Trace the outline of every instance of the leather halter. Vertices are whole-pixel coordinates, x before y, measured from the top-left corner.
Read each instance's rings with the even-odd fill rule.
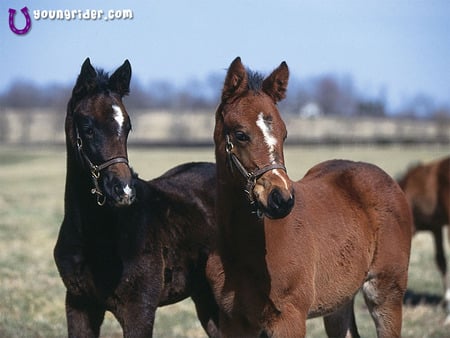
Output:
[[[103,206],[106,202],[106,197],[101,190],[100,186],[98,181],[100,177],[101,171],[114,164],[119,163],[124,163],[127,165],[129,165],[128,159],[124,157],[115,157],[108,160],[96,166],[89,158],[83,150],[83,143],[76,126],[76,143],[79,155],[80,155],[87,165],[90,171],[93,187],[91,190],[91,194],[96,195],[98,205]]]
[[[283,164],[277,163],[273,163],[263,167],[250,172],[247,170],[239,159],[232,151],[234,146],[228,133],[226,136],[226,151],[229,165],[233,163],[239,172],[246,180],[246,186],[244,191],[248,196],[250,203],[255,209],[255,213],[261,218],[263,214],[261,210],[259,209],[255,200],[252,193],[254,188],[256,184],[257,179],[263,175],[267,172],[274,169],[281,169],[287,172],[286,168]],[[230,165],[230,169],[232,170],[232,166]]]

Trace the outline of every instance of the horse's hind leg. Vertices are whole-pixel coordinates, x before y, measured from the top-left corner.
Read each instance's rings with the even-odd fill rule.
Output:
[[[349,338],[360,337],[357,329],[354,312],[354,298],[338,310],[331,314],[324,317],[324,323],[326,332],[328,337],[344,338]]]
[[[397,278],[394,271],[387,271],[372,276],[363,284],[363,294],[371,315],[375,323],[378,338],[392,338],[401,336],[403,298],[406,281],[401,278]]]
[[[443,243],[443,233],[444,227],[440,227],[432,231],[435,245],[435,258],[437,266],[441,274],[443,281],[444,292],[448,289],[447,286],[446,276],[447,274],[447,264],[445,256],[444,248]]]
[[[447,313],[450,314],[450,288],[447,271],[447,263],[444,250],[443,239],[443,235],[444,227],[437,227],[439,228],[434,228],[432,232],[434,240],[435,246],[435,260],[442,277],[443,286],[444,290],[444,297],[443,302],[446,308]]]

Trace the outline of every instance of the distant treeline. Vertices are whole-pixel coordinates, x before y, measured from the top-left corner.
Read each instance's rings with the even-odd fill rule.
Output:
[[[340,77],[330,75],[326,75],[303,81],[291,77],[287,97],[279,106],[284,113],[300,115],[305,117],[324,116],[357,116],[380,117],[389,116],[431,118],[450,118],[450,107],[437,106],[432,98],[419,94],[411,98],[400,111],[388,111],[386,103],[386,93],[383,89],[374,97],[369,97],[354,87],[352,79],[348,77]],[[128,109],[162,109],[176,112],[181,111],[213,110],[217,106],[223,80],[223,74],[212,73],[203,80],[189,80],[184,86],[178,87],[167,81],[162,80],[154,81],[144,84],[138,80],[132,80],[130,96],[125,99],[125,103]],[[62,84],[38,85],[28,81],[16,81],[0,94],[0,107],[19,108],[50,108],[58,110],[64,110],[71,93],[73,84]]]

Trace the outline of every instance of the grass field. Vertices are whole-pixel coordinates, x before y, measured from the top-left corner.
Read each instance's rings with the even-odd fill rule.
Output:
[[[61,148],[25,148],[0,146],[0,337],[66,337],[66,328],[64,308],[64,288],[53,261],[52,252],[63,213],[63,198],[65,171],[65,150]],[[409,291],[416,296],[424,295],[425,301],[404,307],[403,337],[450,337],[450,328],[441,325],[445,317],[442,308],[432,302],[442,295],[440,277],[434,265],[432,239],[428,233],[421,233],[413,239],[409,284]],[[300,178],[314,164],[326,159],[342,158],[372,162],[378,165],[394,176],[398,175],[412,162],[420,160],[427,161],[449,154],[449,147],[424,146],[416,147],[292,147],[285,149],[286,163],[291,178]],[[179,163],[191,161],[213,161],[213,149],[140,149],[129,149],[130,162],[142,178],[150,179]],[[155,332],[155,337],[201,337],[205,336],[196,318],[191,301],[184,302],[158,309]],[[375,337],[374,327],[360,297],[358,297],[356,307],[358,326],[363,337]],[[102,331],[102,337],[121,337],[121,330],[111,315],[107,315]],[[308,321],[308,337],[325,337],[320,318]]]

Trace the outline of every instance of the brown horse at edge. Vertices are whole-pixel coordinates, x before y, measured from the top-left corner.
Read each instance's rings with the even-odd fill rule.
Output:
[[[447,316],[446,323],[450,324],[450,277],[448,274],[447,265],[443,243],[443,230],[445,225],[450,225],[450,156],[429,163],[417,165],[409,169],[398,182],[404,191],[413,213],[414,223],[414,232],[419,231],[428,230],[432,232],[436,250],[435,257],[437,266],[442,276],[443,284],[445,295],[444,300],[446,304]],[[448,240],[450,244],[450,232]]]
[[[266,78],[245,69],[238,57],[229,66],[223,88],[221,102],[216,112],[216,123],[214,133],[217,179],[216,215],[220,236],[217,250],[210,255],[207,264],[207,276],[220,308],[219,329],[222,337],[305,337],[307,318],[323,316],[327,335],[334,337],[358,337],[353,307],[354,297],[361,289],[380,337],[400,337],[402,322],[402,301],[406,286],[411,240],[412,216],[405,197],[398,184],[383,171],[374,165],[341,160],[328,161],[314,166],[300,181],[294,182],[288,177],[284,164],[283,144],[288,132],[275,104],[285,97],[289,73],[287,66],[284,62]]]

